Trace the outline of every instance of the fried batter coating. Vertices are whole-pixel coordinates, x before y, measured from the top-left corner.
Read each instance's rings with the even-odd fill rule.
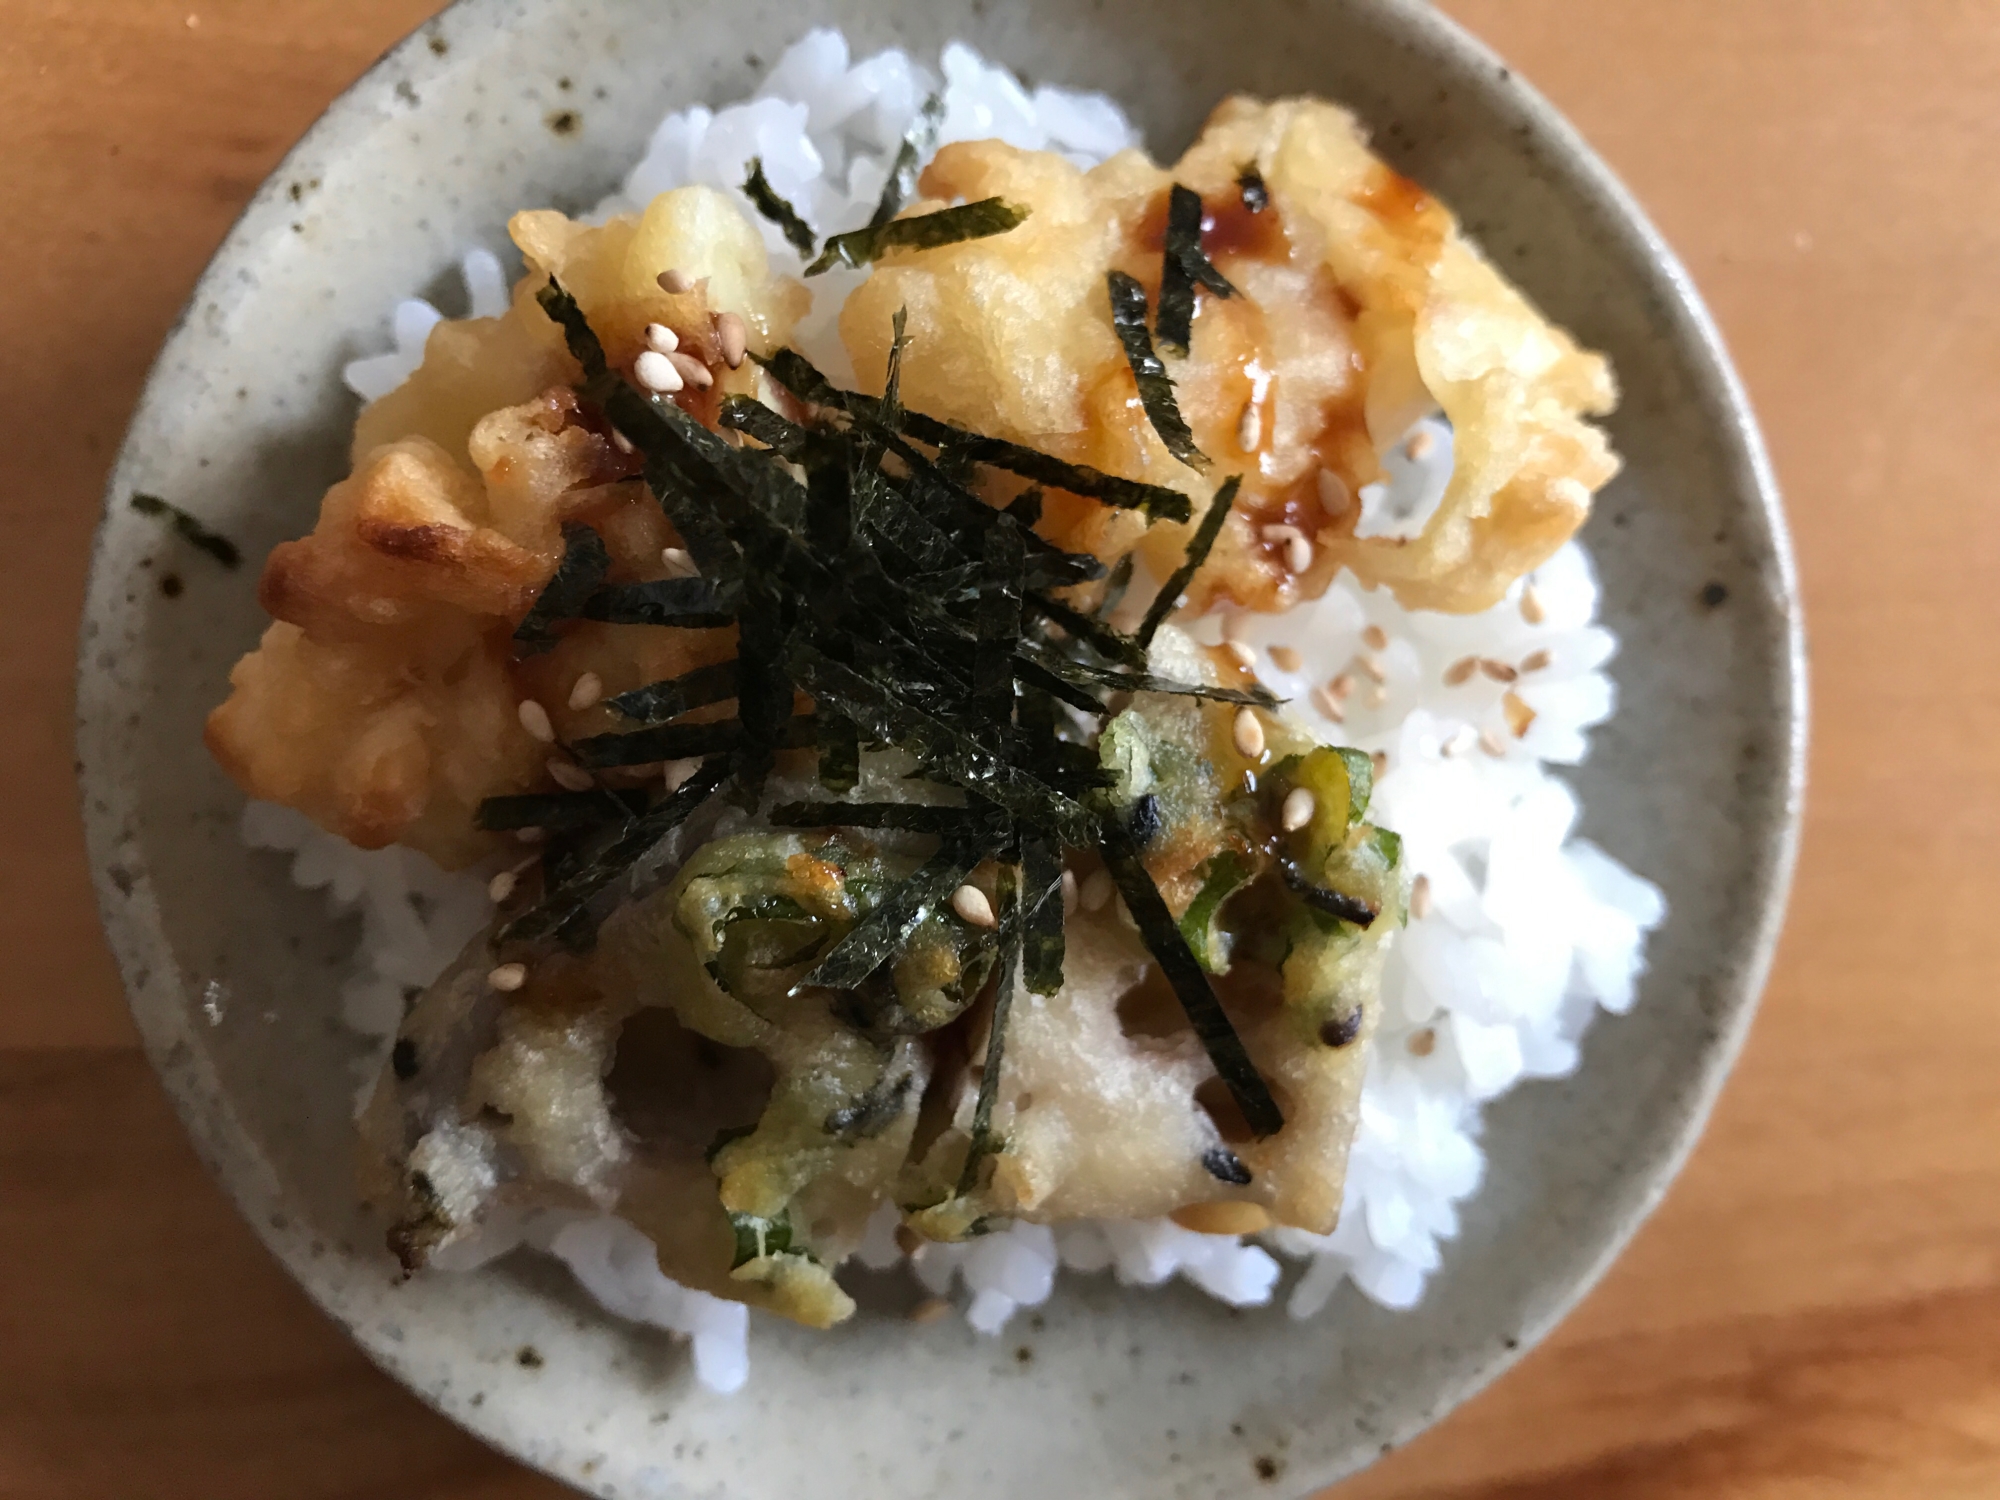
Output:
[[[1367,584],[1389,586],[1405,606],[1467,612],[1487,608],[1573,534],[1617,466],[1601,432],[1586,421],[1616,404],[1610,368],[1543,319],[1461,236],[1447,208],[1374,158],[1351,115],[1317,100],[1258,101],[1227,100],[1171,174],[1130,150],[1085,173],[1052,153],[1028,153],[992,140],[944,147],[921,180],[932,202],[999,195],[1031,207],[1027,223],[1006,235],[888,257],[846,303],[840,330],[863,379],[882,379],[895,309],[907,306],[912,344],[902,364],[902,398],[914,409],[1190,494],[1199,512],[1223,475],[1244,472],[1244,494],[1188,599],[1196,613],[1220,600],[1272,611],[1321,594],[1342,565]],[[1168,189],[1175,180],[1204,196],[1204,247],[1241,296],[1201,295],[1189,358],[1168,360],[1183,414],[1214,467],[1207,478],[1174,460],[1149,425],[1109,321],[1104,276],[1114,268],[1137,277],[1157,302]],[[1324,467],[1348,497],[1383,477],[1379,456],[1421,416],[1441,407],[1457,433],[1457,469],[1439,510],[1416,540],[1356,539],[1357,505],[1329,515],[1317,478]],[[1155,525],[1060,495],[1048,509],[1051,538],[1110,558],[1136,543],[1158,577],[1178,563],[1188,528]],[[1314,542],[1311,567],[1295,576],[1273,525],[1293,526]],[[1269,187],[1270,206],[1254,214],[1243,204],[1236,178],[1253,165]]]

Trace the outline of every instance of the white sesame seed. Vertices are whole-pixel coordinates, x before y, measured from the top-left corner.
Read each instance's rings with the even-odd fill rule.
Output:
[[[1224,640],[1223,648],[1246,672],[1255,668],[1256,656],[1253,648],[1239,640]]]
[[[1273,645],[1267,649],[1273,663],[1281,670],[1293,673],[1300,671],[1303,665],[1303,656],[1297,649],[1287,645]]]
[[[577,678],[568,697],[568,706],[573,710],[581,711],[590,708],[599,702],[603,695],[603,681],[596,672],[586,671]]]
[[[540,827],[525,827],[515,831],[515,837],[518,842],[524,845],[534,845],[542,843],[546,836],[546,831]]]
[[[1294,832],[1306,826],[1314,817],[1316,810],[1316,796],[1309,787],[1297,787],[1288,793],[1282,805],[1280,822],[1284,832]]]
[[[1248,628],[1249,616],[1248,611],[1230,610],[1223,615],[1221,630],[1223,640],[1228,643],[1242,640],[1242,633]]]
[[[517,717],[523,729],[533,738],[545,744],[554,742],[555,736],[552,724],[547,712],[539,702],[530,699],[521,701],[517,708]]]
[[[687,551],[676,547],[667,547],[662,550],[661,558],[662,564],[672,576],[681,577],[699,576],[699,568]]]
[[[1546,618],[1546,609],[1534,584],[1530,583],[1524,587],[1519,603],[1520,613],[1525,622],[1531,625],[1540,625]]]
[[[587,791],[596,784],[587,771],[567,761],[551,758],[547,763],[546,768],[550,777],[566,790],[576,792]]]
[[[997,928],[997,920],[990,901],[984,892],[974,885],[967,883],[959,886],[952,894],[951,904],[954,911],[963,921],[973,926],[988,929]]]
[[[666,356],[687,385],[695,389],[706,389],[713,385],[714,377],[707,365],[694,356],[682,350]]]
[[[1345,515],[1352,504],[1350,491],[1345,481],[1331,469],[1321,468],[1318,472],[1316,484],[1319,499],[1323,509],[1329,516],[1337,519]]]
[[[663,355],[670,354],[679,348],[679,339],[677,333],[669,326],[658,323],[649,323],[644,330],[644,340],[648,349]]]
[[[725,364],[732,370],[741,367],[747,352],[747,328],[742,318],[734,312],[723,312],[715,318],[715,330]]]
[[[1061,879],[1061,894],[1065,916],[1074,915],[1078,908],[1080,899],[1079,886],[1073,871],[1064,869]]]
[[[1431,904],[1431,885],[1427,875],[1419,875],[1413,883],[1409,901],[1409,913],[1413,919],[1421,920],[1428,915]]]
[[[1443,681],[1446,686],[1453,687],[1460,686],[1467,682],[1479,670],[1479,658],[1472,656],[1466,656],[1452,663],[1443,673]]]
[[[1344,722],[1344,712],[1339,699],[1325,685],[1314,689],[1311,695],[1314,706],[1322,716],[1337,724]]]
[[[1539,649],[1523,659],[1518,670],[1524,674],[1546,670],[1553,662],[1553,653],[1546,649]]]
[[[1479,664],[1482,674],[1497,682],[1508,683],[1515,681],[1519,674],[1516,668],[1506,663],[1491,659],[1482,659]]]
[[[1232,726],[1232,738],[1235,749],[1245,758],[1254,761],[1261,759],[1266,749],[1266,738],[1263,726],[1255,712],[1248,708],[1238,710]]]
[[[1388,753],[1384,751],[1378,750],[1371,754],[1371,764],[1375,778],[1379,779],[1387,772],[1389,761]]]
[[[1405,445],[1405,451],[1411,462],[1421,462],[1431,454],[1436,445],[1435,435],[1429,428],[1421,427],[1411,435]]]
[[[1298,527],[1282,523],[1274,523],[1261,526],[1260,535],[1263,541],[1269,544],[1288,544],[1293,541],[1302,538],[1304,534]]]
[[[695,280],[684,271],[675,268],[660,272],[656,279],[660,288],[671,295],[683,295],[693,290],[695,285]]]
[[[1362,631],[1362,641],[1373,651],[1381,651],[1387,648],[1389,641],[1387,634],[1379,625],[1371,624]]]
[[[669,760],[663,764],[661,771],[666,789],[670,793],[677,790],[699,769],[701,762],[698,758]]]
[[[1440,753],[1447,757],[1456,757],[1470,751],[1477,742],[1476,732],[1469,726],[1461,726],[1440,748]]]
[[[660,394],[672,394],[682,390],[685,383],[671,356],[657,351],[649,350],[640,354],[634,363],[633,372],[639,383],[648,390]]]
[[[1377,686],[1371,686],[1366,695],[1366,702],[1371,709],[1379,709],[1385,706],[1388,700],[1388,694],[1385,687]]]
[[[524,986],[527,976],[527,967],[524,963],[514,962],[500,965],[491,970],[487,976],[489,985],[494,990],[504,992],[518,991]]]
[[[1236,436],[1237,447],[1244,453],[1255,453],[1261,444],[1263,424],[1261,409],[1255,400],[1246,404],[1239,418]]]
[[[1504,757],[1506,750],[1505,742],[1495,730],[1488,728],[1482,730],[1477,738],[1480,748],[1494,758]]]
[[[622,453],[630,454],[636,451],[635,446],[622,432],[614,428],[611,432],[611,437],[614,444]]]
[[[1313,544],[1302,536],[1296,536],[1287,543],[1286,564],[1288,571],[1295,575],[1305,574],[1312,568],[1315,554]]]
[[[496,904],[505,902],[514,892],[519,877],[512,871],[502,871],[492,877],[488,884],[487,891],[490,901]]]
[[[1338,701],[1345,701],[1353,692],[1356,685],[1351,673],[1342,672],[1334,677],[1327,685],[1327,691]]]
[[[1364,674],[1377,684],[1386,683],[1388,676],[1386,666],[1378,657],[1371,653],[1361,653],[1354,659]]]
[[[1080,888],[1080,904],[1085,911],[1093,913],[1102,911],[1114,894],[1114,883],[1108,872],[1100,868],[1087,877]]]

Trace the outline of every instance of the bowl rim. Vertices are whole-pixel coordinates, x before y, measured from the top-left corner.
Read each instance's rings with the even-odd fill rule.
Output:
[[[1684,1119],[1658,1151],[1633,1169],[1645,1189],[1584,1267],[1527,1318],[1516,1340],[1489,1352],[1382,1428],[1380,1452],[1403,1446],[1506,1373],[1593,1291],[1682,1172],[1742,1051],[1770,975],[1786,915],[1801,842],[1809,734],[1808,659],[1796,561],[1776,475],[1749,396],[1692,277],[1625,184],[1565,116],[1484,42],[1425,0],[1343,0],[1444,63],[1496,82],[1563,189],[1590,203],[1611,247],[1651,281],[1662,316],[1662,335],[1677,348],[1693,379],[1688,397],[1709,430],[1725,435],[1726,473],[1765,529],[1770,550],[1760,573],[1784,637],[1776,657],[1773,743],[1782,760],[1765,825],[1756,831],[1766,856],[1750,887],[1757,914],[1740,968],[1730,978],[1708,1042],[1686,1079]],[[455,64],[428,44],[441,28],[495,26],[523,0],[454,0],[395,43],[334,99],[265,177],[214,251],[155,355],[108,478],[90,557],[75,680],[77,777],[97,909],[148,1058],[205,1168],[256,1235],[315,1306],[349,1333],[366,1358],[427,1406],[521,1464],[586,1490],[591,1480],[501,1421],[497,1412],[463,1409],[409,1376],[391,1343],[341,1316],[313,1262],[260,1204],[259,1158],[223,1102],[182,1071],[181,1042],[149,1016],[137,970],[171,971],[172,946],[156,923],[142,922],[108,873],[124,821],[138,810],[134,790],[104,775],[106,731],[92,717],[90,622],[101,617],[122,585],[109,563],[108,524],[129,484],[144,420],[168,399],[174,353],[201,307],[224,294],[231,263],[267,230],[264,219],[281,214],[285,182],[348,123],[382,111],[393,94]],[[1306,1476],[1315,1491],[1374,1462],[1371,1458],[1336,1472]]]

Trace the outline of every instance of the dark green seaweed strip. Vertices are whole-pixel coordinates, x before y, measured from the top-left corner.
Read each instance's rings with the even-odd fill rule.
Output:
[[[1118,691],[1157,693],[1275,709],[1281,700],[1260,684],[1238,689],[1184,682],[1151,674],[1083,663],[1042,642],[1024,639],[1016,649],[1027,661],[1074,687],[1102,687]]]
[[[616,585],[597,591],[584,602],[581,613],[584,618],[615,624],[669,626],[688,628],[714,627],[729,623],[736,616],[726,593],[714,581],[704,577],[678,577],[641,583]]]
[[[1109,712],[1107,705],[1092,692],[1069,681],[1035,661],[1017,656],[1013,664],[1017,679],[1023,686],[1043,693],[1075,708],[1086,715],[1101,716]]]
[[[1176,402],[1173,382],[1154,349],[1147,325],[1147,296],[1140,282],[1122,271],[1112,270],[1106,274],[1111,320],[1136,383],[1141,404],[1154,429],[1172,456],[1201,473],[1211,465],[1207,457],[1199,450]]]
[[[1253,214],[1261,213],[1269,206],[1270,198],[1268,187],[1254,163],[1248,163],[1240,171],[1236,179],[1242,203]]]
[[[1176,182],[1170,189],[1167,221],[1165,230],[1161,287],[1154,332],[1159,346],[1182,356],[1188,353],[1198,285],[1225,299],[1236,291],[1200,248],[1204,205],[1198,193]]]
[[[570,747],[579,764],[591,770],[707,756],[740,749],[745,741],[744,725],[738,718],[704,723],[663,725],[631,732],[602,734],[577,741]],[[813,715],[789,718],[773,735],[772,748],[802,748],[814,743],[815,721]]]
[[[547,893],[537,905],[510,923],[497,935],[500,942],[527,941],[550,936],[582,913],[588,903],[698,809],[729,778],[730,766],[726,757],[717,757],[705,763],[665,801],[634,822],[626,832]]]
[[[876,421],[889,432],[900,432],[902,424],[902,411],[900,389],[902,359],[911,341],[907,333],[907,307],[900,305],[892,318],[892,341],[886,360],[884,392],[876,407]]]
[[[242,559],[240,550],[233,541],[209,528],[188,512],[157,496],[136,491],[130,498],[131,508],[141,514],[168,518],[173,529],[183,540],[211,557],[228,570],[234,570],[240,566]]]
[[[984,556],[987,578],[979,600],[971,712],[989,728],[994,750],[1010,756],[1012,748],[1014,674],[1012,669],[1014,648],[1022,636],[1022,575],[1026,559],[1021,533],[1017,528],[994,526],[985,535]]]
[[[948,842],[922,867],[887,894],[861,921],[857,923],[801,982],[806,985],[852,990],[903,947],[911,932],[935,909],[944,903],[982,857],[978,849]]]
[[[740,431],[773,449],[789,460],[798,461],[804,457],[811,436],[805,430],[753,397],[731,393],[723,399],[717,421],[724,428]]]
[[[1181,597],[1209,555],[1227,519],[1241,486],[1241,475],[1233,475],[1217,491],[1194,536],[1188,544],[1183,563],[1167,581],[1156,596],[1135,636],[1142,648],[1149,648],[1159,627],[1178,605]]]
[[[1135,570],[1136,554],[1129,551],[1122,555],[1110,573],[1105,589],[1091,612],[1092,619],[1106,621],[1116,611],[1126,595]]]
[[[564,523],[562,530],[565,548],[557,569],[513,634],[517,649],[523,655],[539,654],[553,648],[557,639],[552,629],[555,622],[578,617],[588,599],[598,590],[609,568],[609,556],[600,536],[593,528],[575,523]]]
[[[772,826],[799,828],[889,828],[913,833],[963,835],[992,831],[993,819],[982,809],[907,803],[792,802],[776,806],[769,815]]]
[[[551,830],[566,830],[605,822],[609,816],[622,819],[645,812],[646,795],[642,792],[596,789],[577,792],[539,793],[488,797],[478,805],[474,824],[484,831],[507,831],[535,827]]]
[[[752,157],[742,190],[762,216],[776,224],[785,238],[802,257],[811,255],[818,241],[812,227],[799,215],[790,202],[776,192],[765,175],[760,157]]]
[[[622,716],[648,725],[663,723],[695,708],[728,700],[736,695],[736,663],[731,660],[698,667],[675,678],[658,681],[607,699],[605,705]]]
[[[818,775],[821,785],[836,795],[845,794],[859,782],[860,735],[851,720],[822,707],[817,715],[819,722],[818,751]]]
[[[1088,644],[1108,659],[1143,667],[1147,659],[1145,649],[1135,640],[1045,594],[1031,592],[1024,601],[1028,609],[1061,628],[1075,638]]]
[[[1059,845],[1039,833],[1022,834],[1023,878],[1023,979],[1031,993],[1047,996],[1057,993],[1062,984],[1065,949],[1065,913],[1063,891],[1063,867]]]
[[[1013,866],[1001,865],[996,884],[996,912],[1002,927],[999,971],[972,1125],[970,1143],[957,1188],[960,1195],[971,1192],[976,1186],[982,1160],[994,1151],[991,1124],[1004,1064],[1005,1045],[1022,953],[1021,925],[1016,919],[1016,878]]]
[[[869,223],[871,227],[879,227],[891,222],[916,191],[922,159],[932,150],[945,115],[943,96],[940,91],[927,97],[902,142]]]
[[[1283,1114],[1265,1084],[1142,860],[1120,840],[1104,845],[1103,856],[1146,945],[1175,991],[1191,1024],[1253,1133],[1260,1139],[1277,1133],[1284,1125]]]
[[[919,441],[950,450],[971,462],[999,468],[1044,485],[1121,508],[1141,510],[1153,519],[1187,521],[1192,513],[1188,497],[1171,488],[1123,478],[1004,439],[983,435],[905,408],[900,429]],[[877,406],[872,398],[836,388],[799,352],[785,347],[758,361],[778,382],[802,400],[846,411],[858,419],[871,419]]]
[[[563,330],[567,346],[582,368],[585,379],[586,393],[601,396],[611,377],[607,361],[601,343],[574,297],[552,276],[538,294],[538,301],[548,316]]]
[[[993,197],[921,215],[875,224],[829,237],[817,259],[805,268],[805,276],[815,276],[840,265],[857,269],[869,265],[885,254],[896,249],[929,249],[1004,233],[1018,226],[1028,215],[1028,209]]]

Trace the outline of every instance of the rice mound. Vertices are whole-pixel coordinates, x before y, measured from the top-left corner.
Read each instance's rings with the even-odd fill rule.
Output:
[[[1224,634],[1256,651],[1258,674],[1321,739],[1383,753],[1371,815],[1403,836],[1406,865],[1423,879],[1408,927],[1391,951],[1339,1225],[1329,1237],[1283,1228],[1245,1239],[1199,1234],[1165,1220],[1019,1225],[965,1244],[924,1244],[907,1261],[922,1284],[940,1297],[964,1284],[968,1322],[988,1335],[1051,1294],[1057,1271],[1113,1272],[1122,1285],[1155,1286],[1178,1276],[1232,1306],[1266,1305],[1278,1291],[1282,1257],[1306,1263],[1286,1298],[1293,1317],[1316,1313],[1345,1279],[1386,1308],[1414,1306],[1483,1174],[1481,1108],[1525,1079],[1565,1077],[1579,1065],[1581,1038],[1599,1008],[1620,1015],[1635,1002],[1647,935],[1666,915],[1661,892],[1573,831],[1580,805],[1551,768],[1584,760],[1588,730],[1614,713],[1615,689],[1603,670],[1618,642],[1597,620],[1599,590],[1585,549],[1572,542],[1491,610],[1468,617],[1407,610],[1343,574],[1321,599],[1282,615],[1209,616],[1192,627],[1209,644]],[[993,137],[1089,165],[1140,140],[1107,97],[1022,84],[960,43],[943,50],[941,80],[898,50],[854,62],[840,33],[819,29],[790,47],[750,101],[714,112],[699,106],[667,116],[623,185],[593,216],[633,211],[670,188],[700,182],[735,194],[780,271],[799,272],[800,256],[739,194],[750,156],[821,235],[866,222],[895,151],[928,94],[943,91],[941,143]],[[449,875],[409,849],[358,850],[286,808],[251,803],[242,822],[248,845],[293,853],[292,878],[362,918],[354,970],[342,987],[343,1020],[380,1046],[356,1065],[365,1098],[411,993],[427,985],[486,923],[491,912],[481,872]],[[541,1210],[489,1228],[476,1245],[439,1259],[442,1270],[468,1270],[522,1244],[560,1258],[607,1312],[688,1336],[701,1382],[727,1392],[747,1379],[748,1308],[679,1286],[661,1274],[645,1236],[611,1215]],[[1389,481],[1360,495],[1368,535],[1415,535],[1438,503],[1453,464],[1449,426],[1427,422],[1429,440],[1389,456]],[[346,366],[346,383],[366,400],[388,393],[416,369],[440,310],[415,298],[392,310],[392,350]],[[835,271],[813,280],[816,300],[796,342],[837,380],[853,375],[834,328],[839,305],[865,272]],[[461,261],[469,315],[495,316],[507,307],[508,278],[493,253],[473,247]],[[904,1262],[886,1205],[856,1257],[873,1270]],[[1341,676],[1340,724],[1315,711],[1313,690]]]

